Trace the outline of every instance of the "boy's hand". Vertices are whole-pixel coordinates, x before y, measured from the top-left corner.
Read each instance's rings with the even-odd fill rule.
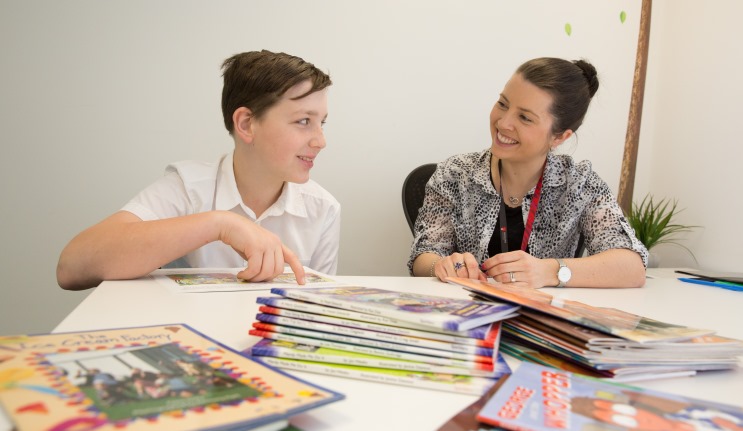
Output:
[[[305,281],[305,273],[301,263],[294,253],[282,243],[278,236],[239,215],[229,212],[224,212],[220,229],[220,240],[229,245],[248,262],[247,268],[237,274],[238,278],[253,282],[268,281],[283,273],[285,263],[289,264],[295,274],[298,284],[303,285]]]

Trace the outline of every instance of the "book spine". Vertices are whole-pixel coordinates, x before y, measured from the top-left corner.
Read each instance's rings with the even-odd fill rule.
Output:
[[[250,354],[254,356],[266,356],[316,362],[341,364],[364,367],[392,369],[434,373],[467,375],[492,378],[497,376],[490,366],[491,371],[476,369],[441,366],[420,362],[397,360],[389,358],[369,356],[357,356],[360,354],[347,355],[342,351],[332,354],[326,354],[321,351],[333,349],[317,348],[320,350],[312,352],[295,348],[270,346],[255,346],[250,349]]]
[[[455,375],[443,375],[437,376],[440,380],[433,378],[421,378],[420,373],[411,372],[407,375],[397,375],[384,372],[377,372],[373,369],[359,367],[357,368],[343,367],[314,362],[289,360],[271,357],[261,357],[262,361],[279,368],[343,377],[375,382],[408,386],[473,395],[482,395],[494,384],[495,380],[478,377]],[[458,382],[451,382],[451,380],[458,380]]]
[[[279,308],[268,305],[262,305],[258,308],[260,312],[272,315],[281,316],[308,321],[339,325],[354,328],[361,330],[368,330],[397,335],[424,338],[445,342],[475,346],[487,348],[493,348],[495,345],[495,341],[490,332],[483,332],[483,337],[478,338],[474,338],[415,329],[396,326],[385,325],[376,323],[322,315],[287,309]]]
[[[491,348],[484,348],[475,346],[421,338],[417,336],[407,336],[374,331],[332,324],[322,323],[263,313],[259,313],[256,317],[261,322],[301,328],[305,330],[318,331],[363,338],[385,342],[415,346],[426,348],[472,354],[482,356],[493,356],[495,351]]]
[[[345,343],[358,344],[381,349],[394,350],[411,353],[434,356],[438,356],[447,358],[483,362],[492,362],[492,356],[485,356],[421,347],[393,343],[364,338],[354,337],[337,334],[307,330],[280,325],[261,323],[263,322],[256,322],[252,324],[254,328],[269,331],[280,332],[307,337],[323,339]]]
[[[352,344],[342,343],[288,334],[262,330],[251,329],[248,334],[272,340],[284,341],[346,351],[403,360],[418,361],[431,364],[464,368],[479,369],[493,369],[494,362],[483,362],[469,361],[395,351]]]

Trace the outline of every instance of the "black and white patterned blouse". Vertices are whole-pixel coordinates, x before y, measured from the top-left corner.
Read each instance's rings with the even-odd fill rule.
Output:
[[[538,258],[569,258],[574,256],[580,233],[584,233],[586,250],[589,256],[610,249],[628,249],[636,251],[647,266],[648,251],[635,235],[607,184],[592,170],[590,161],[575,162],[570,156],[548,153],[544,175],[542,192],[528,245],[529,254]],[[481,263],[488,258],[488,246],[496,225],[502,199],[493,186],[490,174],[490,148],[481,152],[456,155],[440,163],[426,186],[425,200],[415,224],[414,235],[408,267],[411,274],[413,262],[418,255],[429,252],[446,257],[454,252],[470,252]],[[534,191],[533,187],[525,197],[522,206],[522,215],[526,221]]]

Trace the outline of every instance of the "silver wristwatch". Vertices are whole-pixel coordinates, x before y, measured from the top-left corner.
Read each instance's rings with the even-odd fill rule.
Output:
[[[572,275],[572,273],[570,269],[565,263],[562,259],[555,259],[558,261],[559,267],[557,274],[557,277],[560,283],[556,287],[560,288],[564,287],[570,279]]]

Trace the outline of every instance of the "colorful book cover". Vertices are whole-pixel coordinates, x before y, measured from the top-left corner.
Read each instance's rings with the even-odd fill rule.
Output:
[[[259,322],[254,322],[251,326],[260,331],[266,331],[283,333],[300,336],[307,338],[314,338],[351,344],[362,345],[379,349],[391,350],[410,353],[471,361],[488,362],[492,360],[494,349],[487,349],[488,353],[484,355],[479,355],[475,353],[469,353],[415,346],[411,345],[394,343],[363,338],[349,336],[333,333],[309,330],[281,325],[270,324]]]
[[[466,353],[483,356],[494,356],[494,346],[488,347],[481,347],[469,344],[461,344],[409,335],[402,335],[325,323],[311,321],[264,313],[258,313],[256,319],[261,322],[269,324],[294,327],[309,336],[311,332],[323,332],[335,335],[342,335],[392,343],[457,352]]]
[[[580,302],[558,298],[540,290],[516,288],[502,283],[493,283],[461,278],[448,278],[447,281],[460,286],[479,295],[490,298],[496,301],[505,301],[538,311],[603,332],[641,343],[648,343],[664,341],[680,341],[711,334],[712,330],[694,328],[659,321],[611,308],[595,307]]]
[[[328,316],[356,321],[374,323],[388,326],[392,328],[420,330],[430,332],[434,332],[446,335],[456,336],[474,339],[486,339],[488,335],[490,324],[487,324],[463,331],[458,331],[446,330],[439,328],[434,328],[429,325],[424,325],[391,318],[384,316],[357,312],[334,307],[330,307],[314,303],[276,296],[269,297],[258,297],[256,302],[272,307],[284,310],[292,310],[309,313],[315,316]],[[503,319],[517,315],[516,311],[510,316],[505,317]]]
[[[437,328],[458,331],[470,329],[510,317],[519,307],[517,305],[502,303],[488,303],[430,295],[426,295],[355,286],[331,288],[273,288],[270,292],[282,296],[363,313],[389,317]]]
[[[477,337],[473,338],[456,334],[437,332],[379,324],[375,323],[323,315],[288,309],[274,307],[262,304],[259,308],[259,312],[271,315],[300,319],[304,322],[329,324],[361,330],[366,330],[402,336],[430,339],[444,342],[490,348],[496,347],[500,331],[500,321],[485,326],[486,331],[478,331]]]
[[[342,399],[343,395],[306,382],[243,355],[182,324],[37,335],[0,336],[0,405],[16,428],[22,430],[133,430],[252,429],[257,427],[272,428],[273,423],[282,427],[290,416]]]
[[[166,287],[175,293],[199,293],[229,291],[245,291],[268,290],[274,287],[297,286],[296,278],[291,268],[286,267],[284,272],[270,281],[258,282],[250,282],[237,278],[236,274],[245,268],[210,268],[206,270],[202,268],[175,268],[159,269],[150,274],[151,278],[161,285]],[[336,281],[329,276],[305,267],[305,286],[323,287],[334,286],[342,286],[343,284]]]
[[[350,352],[360,353],[397,359],[416,361],[437,365],[479,369],[484,365],[493,366],[493,358],[478,357],[478,361],[455,359],[445,357],[403,352],[348,343],[301,336],[285,333],[254,329],[250,329],[249,334],[251,335],[272,340],[290,342],[328,348]]]
[[[374,368],[385,368],[436,373],[469,375],[494,378],[497,373],[493,364],[477,363],[470,368],[436,365],[418,361],[403,360],[392,358],[371,355],[285,341],[263,339],[244,352],[256,356],[268,356],[317,362],[326,362]]]
[[[418,387],[428,389],[476,395],[481,395],[496,383],[496,379],[464,375],[420,372],[405,370],[363,367],[341,364],[305,361],[265,356],[258,359],[273,366],[285,369],[370,381],[389,384]],[[496,367],[499,371],[498,376],[510,373],[510,369],[503,358],[499,356]]]
[[[691,431],[696,430],[740,430],[743,425],[743,408],[599,380],[526,362],[521,364],[502,386],[485,404],[476,417],[479,421],[511,430],[665,430]]]

